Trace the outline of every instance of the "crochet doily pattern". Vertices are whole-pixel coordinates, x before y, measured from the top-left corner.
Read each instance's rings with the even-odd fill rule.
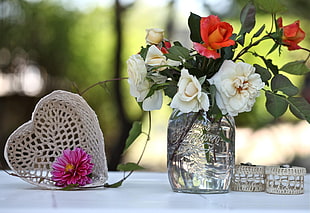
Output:
[[[92,156],[92,162],[94,165],[92,175],[92,183],[84,187],[104,185],[108,177],[106,157],[104,149],[104,139],[96,114],[82,97],[76,94],[61,90],[57,90],[44,97],[38,102],[32,115],[32,119],[18,128],[11,134],[6,143],[5,150],[5,158],[9,166],[13,172],[24,180],[30,183],[44,188],[55,189],[59,188],[55,184],[51,179],[51,165],[62,153],[66,149],[72,149],[79,147],[85,150],[88,154]]]
[[[250,165],[249,166],[243,165],[236,165],[234,169],[234,174],[232,178],[231,189],[234,191],[255,192],[260,192],[265,191],[265,168],[264,166],[260,166],[254,165],[256,166]]]
[[[294,167],[285,168],[277,166],[268,166],[270,167],[266,167],[265,174],[266,172],[266,191],[267,193],[276,194],[288,194],[286,195],[303,194],[304,192],[304,177],[306,173],[306,168],[302,167],[292,166]]]

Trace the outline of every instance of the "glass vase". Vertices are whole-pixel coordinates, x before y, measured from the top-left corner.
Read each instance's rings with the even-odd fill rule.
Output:
[[[168,125],[167,165],[168,169],[168,178],[173,191],[177,192],[194,193],[227,193],[229,190],[235,159],[235,127],[234,118],[230,116],[224,116],[219,119],[210,118],[207,112],[204,111],[185,113],[175,110],[170,117]]]

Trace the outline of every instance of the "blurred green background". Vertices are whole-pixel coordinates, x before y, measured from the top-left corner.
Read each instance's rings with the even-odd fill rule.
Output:
[[[220,16],[222,20],[229,22],[239,31],[239,16],[242,6],[248,1],[242,0],[115,0],[0,0],[0,149],[2,153],[8,136],[19,126],[30,119],[35,105],[40,98],[54,90],[61,89],[78,92],[99,81],[127,76],[126,71],[126,61],[129,56],[138,52],[145,43],[145,28],[165,28],[167,39],[180,41],[186,46],[191,47],[187,25],[187,17],[191,11],[205,17],[211,13]],[[295,120],[289,113],[279,120],[274,120],[263,107],[264,97],[260,97],[251,113],[244,113],[235,119],[238,128],[236,146],[237,161],[250,161],[254,163],[271,164],[290,163],[309,168],[310,145],[309,136],[309,124]],[[143,119],[145,115],[131,96],[126,80],[110,82],[104,87],[97,86],[82,95],[97,114],[104,134],[109,170],[114,170],[119,162],[130,160],[135,161],[139,156],[141,149],[138,144],[122,156],[121,151],[133,121]],[[146,168],[153,171],[161,171],[165,169],[166,141],[165,137],[168,118],[171,111],[167,105],[162,110],[153,112],[153,127],[150,144],[143,162]],[[299,19],[306,34],[310,34],[310,0],[282,0],[289,10],[282,14],[285,26]],[[304,51],[289,52],[285,49],[280,59],[275,52],[270,56],[275,58],[274,62],[281,66],[287,61],[305,59],[308,54]],[[270,15],[258,10],[257,29],[263,24],[270,24]],[[294,78],[294,82],[308,95],[309,81],[305,78]],[[301,47],[310,48],[310,35],[301,43]],[[271,46],[267,43],[258,50],[265,54]],[[1,153],[0,159],[5,166],[3,156]],[[269,134],[269,138],[261,138]]]

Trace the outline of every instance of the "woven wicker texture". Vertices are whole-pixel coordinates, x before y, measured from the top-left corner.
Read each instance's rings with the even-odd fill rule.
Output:
[[[5,158],[12,171],[24,180],[32,184],[45,188],[56,189],[55,183],[51,180],[51,165],[62,153],[66,149],[72,149],[79,147],[83,149],[92,156],[92,162],[94,166],[92,174],[93,183],[85,186],[96,186],[104,184],[108,178],[106,158],[104,150],[104,140],[97,117],[95,113],[81,96],[65,91],[57,90],[46,96],[38,102],[32,115],[32,119],[15,130],[8,139],[5,148]]]
[[[306,173],[306,169],[302,167],[282,168],[278,166],[268,166],[270,167],[266,167],[265,174],[266,172],[266,191],[267,193],[278,194],[303,194],[304,192],[304,177]]]
[[[262,166],[252,166],[236,165],[234,169],[234,174],[232,180],[231,186],[231,190],[235,191],[252,192],[260,192],[265,191],[265,168]]]

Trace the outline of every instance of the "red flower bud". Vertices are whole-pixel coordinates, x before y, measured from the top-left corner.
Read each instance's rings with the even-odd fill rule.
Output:
[[[277,21],[278,27],[283,30],[282,41],[283,44],[288,47],[288,50],[296,50],[302,48],[297,44],[300,42],[305,38],[305,33],[300,27],[300,21],[298,20],[293,23],[289,25],[283,26],[282,21],[282,17],[281,17],[277,19]]]

